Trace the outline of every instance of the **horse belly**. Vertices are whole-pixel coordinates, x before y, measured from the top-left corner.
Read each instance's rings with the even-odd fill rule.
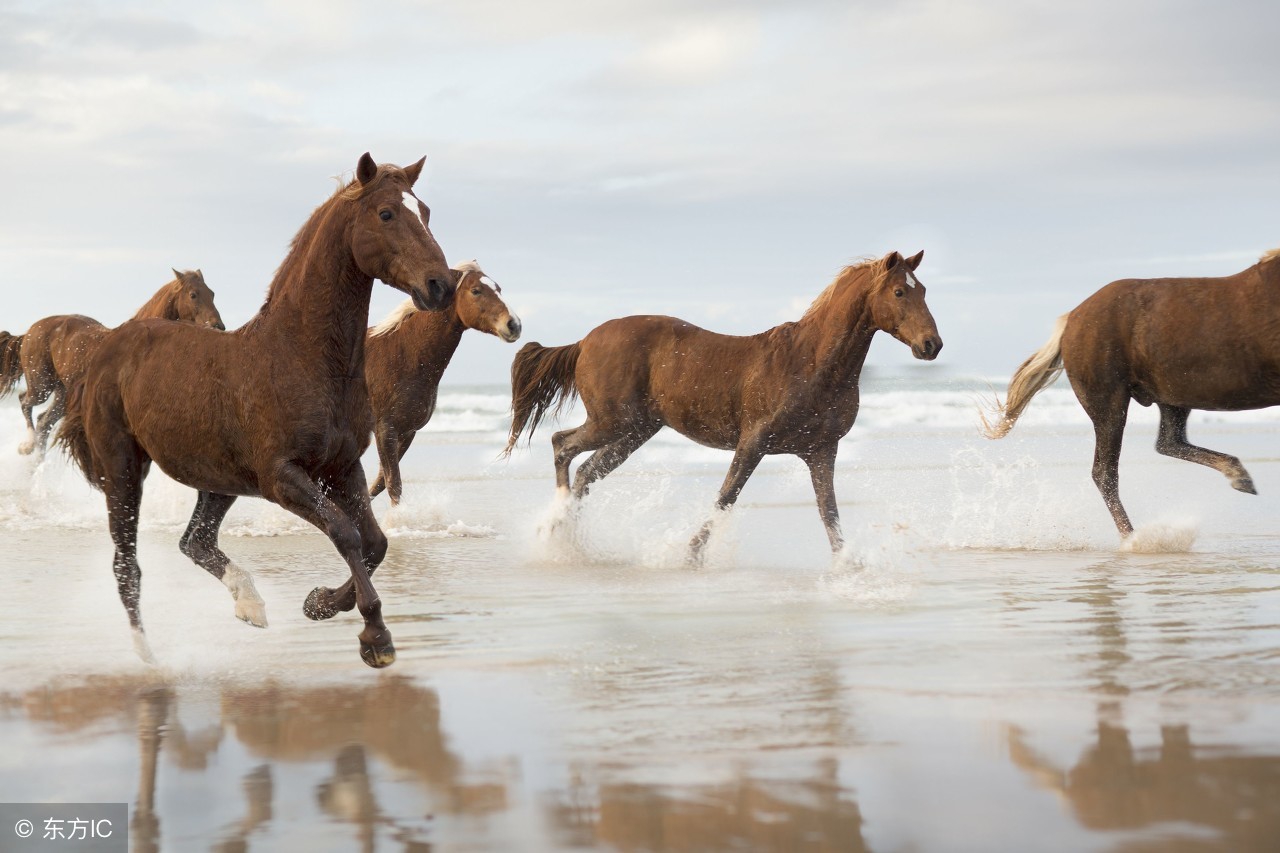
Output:
[[[1140,378],[1133,396],[1144,404],[1158,402],[1190,409],[1231,411],[1265,408],[1280,404],[1280,366],[1249,359],[1232,360],[1227,357],[1229,350],[1182,362],[1175,360],[1163,365],[1158,370],[1144,371],[1149,375]]]

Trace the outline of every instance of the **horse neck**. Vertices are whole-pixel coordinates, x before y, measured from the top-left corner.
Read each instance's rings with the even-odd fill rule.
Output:
[[[457,349],[466,327],[458,316],[455,303],[439,311],[419,311],[407,319],[408,333],[411,337],[413,351],[418,353],[419,374],[425,381],[438,383]]]
[[[175,305],[177,291],[175,285],[171,283],[163,287],[146,302],[132,318],[136,320],[147,319],[179,320]]]
[[[796,339],[799,346],[803,347],[819,375],[851,379],[856,382],[868,352],[874,334],[878,330],[868,304],[868,294],[872,279],[871,272],[856,271],[846,274],[858,277],[837,282],[834,291],[824,304],[809,312],[797,323]]]
[[[286,341],[295,354],[304,355],[303,361],[316,366],[326,377],[336,379],[363,379],[365,339],[373,279],[358,268],[346,237],[348,218],[341,213],[353,208],[335,203],[333,208],[319,213],[320,219],[315,228],[305,228],[278,271],[263,308],[245,330],[269,340]]]

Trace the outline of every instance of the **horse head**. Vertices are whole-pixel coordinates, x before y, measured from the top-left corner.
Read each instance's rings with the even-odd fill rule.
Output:
[[[514,314],[500,297],[501,287],[482,271],[476,261],[472,260],[454,267],[453,273],[456,284],[456,313],[465,327],[494,335],[509,343],[514,342],[521,336],[522,325],[518,316]]]
[[[922,261],[923,251],[905,259],[897,251],[893,251],[880,260],[881,278],[870,294],[870,307],[877,327],[910,347],[914,358],[931,361],[937,357],[943,345],[933,317],[925,301],[925,287],[915,276],[914,272]]]
[[[174,270],[175,280],[172,301],[172,308],[178,319],[195,325],[225,330],[221,316],[214,302],[214,292],[206,285],[201,270],[187,271]]]
[[[357,265],[364,273],[408,294],[420,310],[439,310],[445,306],[454,287],[454,280],[444,256],[429,228],[430,211],[412,192],[425,162],[425,157],[412,165],[402,168],[387,164],[378,166],[367,152],[360,159],[355,173],[359,189],[355,195],[357,209],[351,223],[351,248]]]

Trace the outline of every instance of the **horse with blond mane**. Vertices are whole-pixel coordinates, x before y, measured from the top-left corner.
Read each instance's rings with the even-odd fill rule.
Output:
[[[435,410],[439,384],[466,330],[475,329],[511,343],[521,337],[521,322],[500,297],[501,289],[472,259],[453,268],[455,287],[452,297],[441,311],[421,311],[408,299],[369,331],[366,342],[365,372],[374,419],[374,436],[381,467],[370,489],[370,499],[386,490],[393,505],[400,503],[402,484],[399,464],[418,432],[429,422]]]
[[[1273,250],[1242,272],[1219,278],[1124,279],[1104,286],[1058,320],[1049,341],[1021,365],[1011,379],[1005,403],[995,402],[993,422],[983,415],[984,433],[995,440],[1008,434],[1033,397],[1065,372],[1096,433],[1092,475],[1122,539],[1135,529],[1119,498],[1118,464],[1130,400],[1157,406],[1161,415],[1155,450],[1160,454],[1210,467],[1226,476],[1235,490],[1256,495],[1254,482],[1237,457],[1189,444],[1186,425],[1191,410],[1236,411],[1280,406],[1280,250]]]
[[[512,366],[513,418],[506,454],[511,452],[522,433],[532,434],[547,412],[580,395],[587,412],[586,424],[552,435],[558,494],[580,500],[591,484],[610,473],[665,425],[706,446],[735,451],[715,506],[723,511],[734,504],[749,477],[766,454],[793,454],[807,463],[832,550],[839,551],[843,543],[834,488],[834,469],[839,440],[850,431],[859,409],[859,376],[874,335],[881,330],[909,346],[917,359],[934,360],[943,345],[925,299],[925,288],[914,275],[924,252],[904,259],[896,250],[880,259],[847,266],[817,298],[799,322],[789,322],[753,336],[731,336],[711,332],[670,316],[635,316],[607,321],[574,345],[547,348],[532,342],[520,349]],[[711,532],[708,521],[690,542],[691,556],[697,560]],[[569,470],[573,458],[587,450],[595,453],[578,468],[571,492]]]
[[[392,664],[396,653],[371,576],[386,554],[387,541],[370,509],[361,459],[373,427],[364,375],[365,334],[374,279],[408,293],[421,309],[439,309],[454,286],[450,270],[428,226],[429,209],[411,192],[426,159],[404,168],[376,164],[367,152],[359,160],[354,179],[316,209],[294,239],[258,314],[238,330],[222,332],[176,323],[134,320],[106,334],[81,381],[72,387],[58,439],[94,486],[104,491],[115,552],[114,571],[140,656],[151,659],[139,612],[141,571],[136,558],[137,528],[143,482],[153,461],[174,480],[198,490],[197,505],[179,547],[194,562],[223,583],[234,598],[237,618],[265,628],[265,609],[248,572],[236,566],[218,546],[218,529],[237,496],[262,496],[323,530],[347,563],[351,578],[338,589],[315,588],[303,608],[309,619],[326,619],[357,606],[366,625],[359,636],[361,658],[373,668]]]
[[[25,378],[25,390],[18,396],[28,429],[27,437],[18,448],[19,453],[44,455],[49,433],[65,412],[66,387],[83,373],[91,353],[108,330],[102,323],[83,315],[57,315],[38,320],[24,335],[14,336],[0,331],[0,398],[10,393],[20,378]],[[206,285],[201,270],[181,271],[174,269],[175,278],[160,288],[135,314],[132,319],[162,319],[185,322],[221,330],[225,327],[214,303],[214,292]],[[38,422],[33,421],[33,410],[52,396],[54,400],[40,416]]]

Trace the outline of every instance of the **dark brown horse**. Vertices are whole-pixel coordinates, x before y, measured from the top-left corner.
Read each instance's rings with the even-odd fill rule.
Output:
[[[374,418],[374,434],[381,468],[370,490],[371,499],[387,489],[392,504],[399,504],[402,487],[399,464],[417,433],[433,417],[439,383],[467,328],[494,335],[509,343],[518,340],[522,325],[499,296],[501,288],[481,270],[474,260],[454,267],[455,291],[450,303],[441,311],[421,312],[409,299],[369,332],[366,344],[365,374]]]
[[[570,494],[569,466],[578,453],[596,451],[577,471],[571,495],[581,499],[592,483],[608,474],[665,425],[706,446],[736,451],[716,504],[720,510],[732,505],[761,459],[768,454],[793,454],[806,461],[833,551],[843,546],[833,482],[838,442],[850,429],[858,413],[860,373],[874,334],[881,330],[909,345],[917,359],[933,360],[943,345],[925,301],[925,289],[914,276],[924,252],[904,260],[896,251],[883,258],[847,267],[818,297],[801,319],[746,338],[717,334],[667,316],[635,316],[605,322],[574,345],[549,348],[530,342],[519,351],[512,367],[513,415],[508,454],[526,429],[530,436],[547,411],[580,394],[588,415],[585,425],[552,435],[558,493]],[[693,556],[698,556],[710,533],[709,521],[691,542]]]
[[[265,626],[264,608],[248,573],[231,562],[218,546],[218,529],[237,496],[262,496],[324,530],[349,566],[351,577],[340,589],[315,588],[303,607],[308,618],[324,619],[357,605],[366,625],[359,637],[362,659],[371,666],[384,667],[394,661],[394,649],[370,576],[385,555],[387,541],[370,510],[361,459],[373,425],[364,378],[364,344],[373,279],[409,293],[423,310],[441,307],[453,286],[451,273],[428,227],[428,210],[411,192],[424,161],[406,167],[378,166],[367,153],[359,159],[355,179],[321,204],[296,236],[257,316],[229,334],[177,323],[133,320],[105,336],[81,383],[72,387],[58,440],[106,497],[118,585],[141,655],[149,657],[139,612],[140,570],[136,558],[136,532],[143,481],[153,460],[173,479],[200,491],[196,508],[179,546],[193,561],[229,587],[238,618]]]
[[[1095,426],[1095,450],[1092,474],[1121,536],[1128,537],[1134,529],[1118,495],[1118,463],[1130,399],[1146,406],[1156,403],[1161,413],[1156,452],[1213,468],[1224,474],[1238,491],[1256,495],[1252,479],[1236,457],[1190,445],[1185,428],[1192,409],[1230,411],[1256,409],[1280,405],[1280,250],[1275,250],[1241,273],[1221,278],[1126,279],[1107,284],[1058,321],[1050,340],[1018,368],[1010,383],[1005,404],[996,403],[994,425],[983,418],[987,437],[1000,438],[1008,433],[1032,398],[1065,370],[1073,390]]]
[[[66,388],[83,373],[91,352],[108,330],[98,321],[83,315],[58,315],[39,320],[23,335],[14,337],[0,331],[0,398],[10,392],[20,377],[25,379],[26,386],[19,399],[28,428],[28,436],[18,449],[24,455],[36,451],[43,456],[50,432],[65,411]],[[187,322],[222,330],[224,326],[214,302],[214,293],[206,284],[200,270],[181,272],[174,269],[175,279],[162,287],[139,310],[132,319],[163,319]],[[53,401],[35,423],[32,411],[51,397]]]

